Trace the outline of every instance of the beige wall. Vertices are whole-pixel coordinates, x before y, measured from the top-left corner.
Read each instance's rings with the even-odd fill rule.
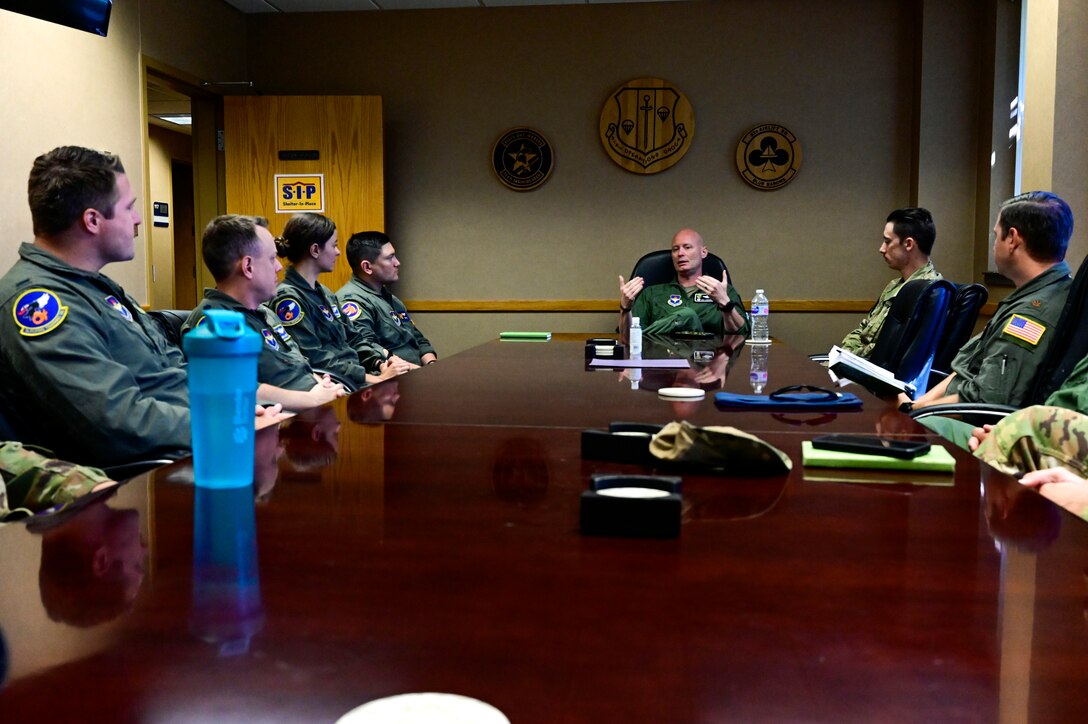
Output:
[[[911,201],[915,60],[913,3],[890,0],[848,0],[832,3],[731,1],[727,2],[300,15],[250,17],[249,69],[260,93],[379,94],[385,104],[387,225],[404,263],[399,295],[409,299],[612,299],[617,280],[643,251],[665,246],[678,227],[692,225],[726,258],[746,299],[761,285],[777,299],[871,299],[890,277],[876,250],[887,212]],[[962,33],[974,3],[960,2],[937,11],[926,50],[921,201],[938,207],[938,225],[951,245],[939,247],[938,262],[955,279],[972,275],[976,141],[977,43]],[[603,153],[597,131],[599,112],[610,91],[628,79],[648,74],[667,78],[685,92],[695,109],[696,133],[690,152],[675,168],[643,178],[619,169]],[[769,121],[783,123],[801,138],[805,164],[794,183],[774,194],[751,190],[738,178],[733,159],[736,141],[751,125]],[[499,185],[489,168],[490,148],[504,128],[531,124],[550,138],[557,160],[553,177],[538,191],[518,195]],[[424,329],[446,353],[493,336],[510,321],[483,314],[427,314]],[[516,327],[570,329],[586,324],[586,315],[519,315]],[[821,325],[804,343],[818,347],[838,338],[856,314],[840,325]],[[593,328],[605,331],[613,326],[608,315],[591,315]],[[955,43],[942,27],[955,22]]]
[[[137,240],[136,257],[132,262],[109,265],[105,270],[142,303],[148,300],[147,234],[150,227],[150,209],[144,175],[141,52],[187,73],[216,80],[233,79],[245,75],[244,45],[245,25],[244,16],[218,0],[145,0],[114,4],[108,37],[104,38],[0,10],[0,112],[0,158],[4,166],[0,178],[0,268],[6,269],[17,257],[18,243],[33,240],[26,198],[26,179],[34,157],[59,145],[77,144],[119,153],[145,208],[146,220]]]
[[[1055,94],[1053,190],[1069,202],[1077,220],[1068,255],[1069,262],[1076,268],[1088,253],[1088,140],[1085,133],[1085,119],[1088,114],[1088,85],[1084,78],[1084,69],[1088,67],[1088,3],[1071,0],[1060,2],[1059,14]]]
[[[27,176],[35,157],[57,146],[74,144],[109,150],[120,155],[135,189],[143,189],[142,136],[140,121],[139,17],[135,3],[115,3],[107,39],[102,37],[0,10],[0,99],[0,157],[4,167],[0,177],[0,268],[6,269],[17,257],[17,243],[33,239],[26,194]],[[135,262],[110,265],[104,270],[140,299],[145,292],[145,254],[138,239]]]

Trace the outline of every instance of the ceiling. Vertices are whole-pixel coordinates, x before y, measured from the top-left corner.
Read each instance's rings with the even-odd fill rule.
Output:
[[[688,0],[224,0],[230,5],[245,13],[274,13],[279,12],[290,13],[313,12],[403,10],[449,8],[529,6],[540,5],[612,4],[628,2],[676,2]]]

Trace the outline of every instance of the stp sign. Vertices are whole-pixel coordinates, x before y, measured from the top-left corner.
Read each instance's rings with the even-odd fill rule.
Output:
[[[276,174],[275,179],[276,209],[277,213],[316,212],[324,212],[325,208],[324,199],[323,174],[297,175],[288,175]]]

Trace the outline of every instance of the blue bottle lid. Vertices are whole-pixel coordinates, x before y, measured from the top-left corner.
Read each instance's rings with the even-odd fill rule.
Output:
[[[183,337],[182,344],[186,357],[227,357],[259,355],[263,343],[260,335],[248,327],[243,314],[237,311],[214,309],[207,309],[203,321]]]

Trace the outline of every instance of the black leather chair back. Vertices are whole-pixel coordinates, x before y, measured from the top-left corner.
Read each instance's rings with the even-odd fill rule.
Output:
[[[675,272],[671,256],[671,250],[661,250],[646,254],[637,261],[631,274],[631,278],[638,276],[643,278],[646,286],[665,283],[674,278]],[[703,274],[713,276],[718,279],[722,279],[722,274],[726,267],[722,259],[713,253],[709,253],[703,262]],[[730,274],[729,279],[731,284],[736,287],[735,281]]]
[[[937,350],[932,367],[945,373],[950,371],[951,361],[971,336],[981,308],[988,298],[988,290],[984,285],[976,283],[959,285],[949,310],[948,320]]]
[[[955,285],[943,280],[918,280],[907,282],[896,295],[869,359],[873,363],[890,371],[900,380],[914,384],[919,391],[925,390],[934,355],[948,318],[948,309],[955,294]]]
[[[149,310],[148,315],[155,321],[159,328],[171,343],[180,348],[181,346],[181,329],[192,310],[162,309],[160,310]]]
[[[1085,315],[1088,310],[1088,256],[1086,256],[1077,271],[1057,325],[1047,332],[1058,335],[1048,350],[1046,359],[1039,371],[1027,400],[1027,404],[1041,404],[1066,381],[1074,366],[1088,355],[1088,320]]]
[[[14,423],[10,417],[11,413],[8,411],[11,409],[5,399],[0,394],[0,440],[5,441],[19,441],[20,439],[15,429]]]

